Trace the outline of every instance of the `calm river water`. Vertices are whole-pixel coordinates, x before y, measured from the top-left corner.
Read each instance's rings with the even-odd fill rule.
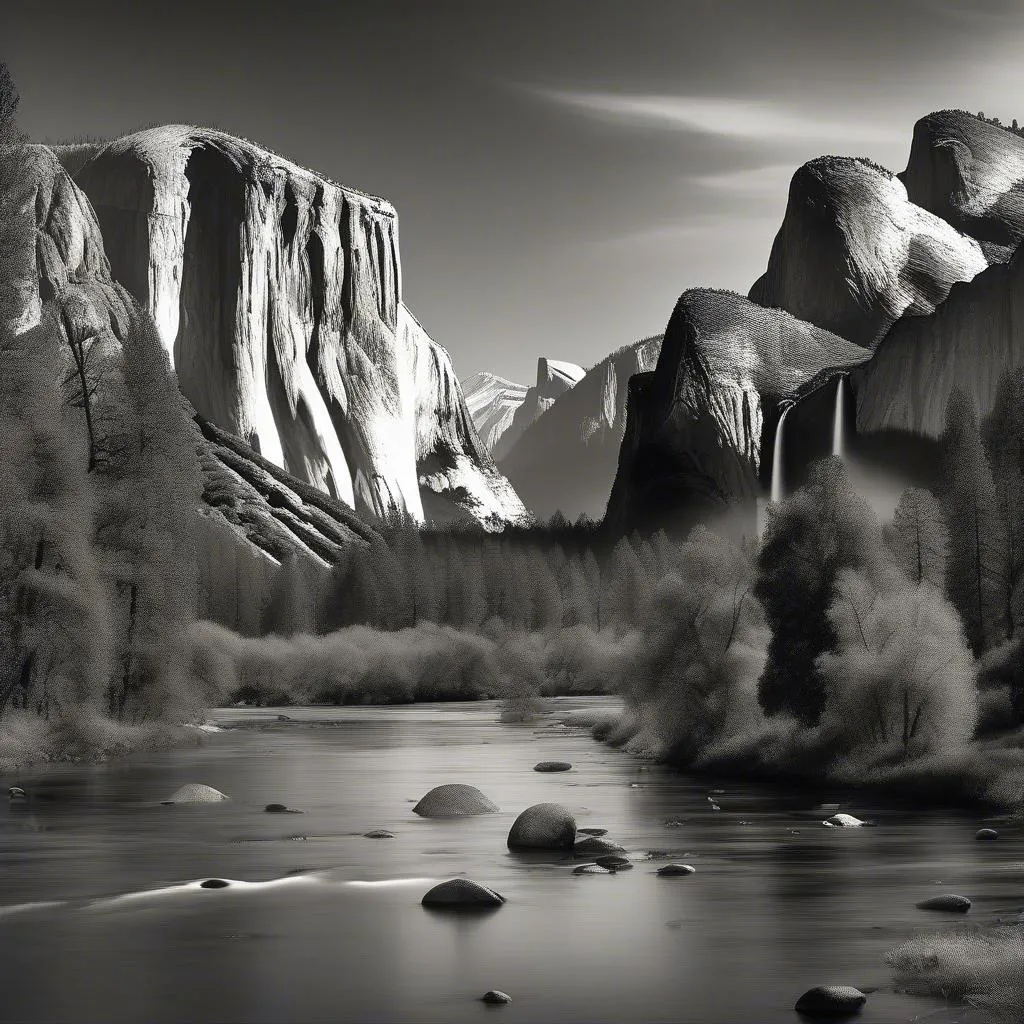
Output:
[[[0,805],[2,1020],[25,1022],[289,1022],[579,1022],[755,1024],[796,1021],[796,996],[814,984],[833,982],[876,988],[859,1020],[873,1022],[980,1020],[930,1001],[894,994],[882,954],[916,930],[949,923],[914,908],[917,901],[945,890],[970,896],[973,922],[1015,918],[1024,904],[1024,835],[1007,828],[998,843],[975,843],[976,816],[850,802],[838,794],[685,777],[598,744],[586,732],[553,726],[560,712],[607,701],[560,698],[555,717],[528,725],[499,725],[494,703],[378,708],[286,709],[295,721],[277,723],[267,710],[226,709],[214,716],[226,729],[200,748],[142,755],[98,766],[53,768],[14,779],[34,797],[28,806]],[[603,827],[629,851],[637,867],[615,875],[572,875],[572,862],[559,856],[525,859],[507,852],[505,838],[518,811],[543,800],[567,804],[581,827]],[[430,884],[459,874],[475,879],[506,895],[507,905],[484,917],[437,915],[419,906]],[[499,814],[456,820],[420,820],[410,808],[428,789],[445,781],[475,784],[502,808]],[[178,786],[194,780],[231,794],[230,804],[160,806]],[[879,823],[874,829],[826,829],[819,822],[839,808]],[[657,878],[651,850],[697,867],[690,878]],[[538,774],[531,767],[542,759],[568,759],[575,767],[566,774]],[[491,987],[510,993],[512,1005],[491,1008],[477,1001]],[[194,882],[212,876],[238,881],[227,889],[198,889]],[[303,815],[265,814],[269,801],[303,809]],[[362,837],[374,827],[396,833],[389,841]]]

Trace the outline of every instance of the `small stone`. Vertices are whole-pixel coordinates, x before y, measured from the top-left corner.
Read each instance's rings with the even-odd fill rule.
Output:
[[[516,819],[511,828],[507,840],[508,849],[572,849],[576,836],[576,822],[570,811],[562,805],[554,803],[540,803],[532,806],[523,811]],[[601,853],[614,851],[602,850]]]
[[[204,803],[222,802],[230,799],[227,795],[207,785],[194,783],[190,783],[181,787],[169,798],[162,803],[167,804]]]
[[[578,828],[577,833],[583,835],[597,837],[603,836],[607,834],[608,830],[603,828]]]
[[[596,863],[600,866],[614,872],[618,871],[631,869],[633,866],[627,858],[617,855],[609,855],[596,858]]]
[[[690,875],[694,873],[696,869],[690,865],[686,864],[673,863],[664,866],[658,869],[657,874],[663,877],[672,877]]]
[[[975,834],[975,839],[981,841],[989,841],[997,839],[999,837],[999,833],[995,829],[989,828],[982,828]]]
[[[595,863],[589,863],[576,866],[573,870],[573,875],[594,874],[610,874],[609,870]]]
[[[289,810],[286,805],[279,803],[270,803],[265,806],[265,812],[272,813],[285,813]]]
[[[572,764],[567,762],[555,761],[543,761],[536,764],[533,770],[537,772],[547,773],[564,772],[572,769]]]
[[[823,821],[822,824],[827,827],[838,828],[852,828],[861,827],[867,825],[868,823],[849,814],[845,813],[838,813]]]
[[[394,838],[394,834],[389,831],[382,829],[375,829],[364,834],[364,838],[375,839],[389,839]]]
[[[867,996],[859,990],[850,986],[826,985],[813,988],[803,994],[794,1006],[797,1012],[811,1016],[834,1016],[858,1013],[867,1001]]]
[[[505,903],[505,898],[496,892],[474,881],[463,878],[455,878],[434,886],[422,898],[422,905],[455,909],[465,908],[480,909],[499,906]]]
[[[200,883],[200,887],[206,889],[219,889],[229,887],[230,883],[226,880],[215,878],[207,879]]]
[[[497,1005],[511,1004],[512,1000],[510,996],[502,991],[498,990],[490,990],[481,997],[481,1001],[488,1004]]]
[[[22,801],[27,800],[27,796],[26,791],[22,788],[17,786],[13,786],[9,788],[8,794],[11,801]]]
[[[957,913],[967,913],[972,906],[971,899],[955,894],[944,894],[927,899],[916,904],[918,909]]]

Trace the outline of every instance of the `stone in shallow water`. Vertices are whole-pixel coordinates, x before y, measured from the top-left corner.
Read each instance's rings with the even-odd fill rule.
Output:
[[[826,985],[810,989],[799,998],[795,1006],[797,1012],[811,1016],[837,1016],[858,1013],[867,1001],[867,995],[852,986]]]
[[[390,839],[395,837],[394,834],[387,830],[381,829],[374,829],[364,834],[364,838],[377,839]]]
[[[925,900],[916,904],[918,909],[959,913],[966,913],[972,906],[971,899],[955,894],[943,894]]]
[[[544,761],[537,763],[534,767],[534,771],[538,772],[547,773],[564,772],[572,769],[572,764],[568,762],[554,761]]]
[[[871,824],[846,813],[837,813],[821,823],[827,827],[840,828],[853,828],[866,826]]]
[[[574,856],[585,857],[596,857],[614,854],[622,854],[626,852],[625,848],[604,837],[587,837],[575,842],[573,849]]]
[[[607,874],[612,873],[606,868],[596,863],[577,865],[573,870],[573,875],[592,874]]]
[[[195,803],[209,803],[226,801],[230,799],[227,795],[205,784],[190,783],[182,786],[169,798],[162,803],[166,804]]]
[[[422,898],[422,905],[435,907],[480,909],[488,907],[496,907],[505,903],[505,898],[496,892],[474,881],[463,878],[456,878],[438,884],[429,890]]]
[[[481,997],[482,1002],[494,1005],[502,1005],[509,1004],[513,1001],[509,995],[499,990],[490,990]]]
[[[995,829],[989,828],[982,828],[975,834],[975,839],[981,841],[989,841],[997,839],[999,837],[999,833]]]
[[[617,855],[608,855],[596,857],[596,863],[602,867],[614,871],[628,870],[633,867],[632,863],[625,857]]]
[[[27,796],[26,792],[23,788],[16,786],[10,787],[8,792],[10,801],[16,801],[14,802],[27,800]]]
[[[508,835],[507,844],[510,849],[571,849],[575,841],[576,833],[575,819],[567,808],[557,803],[540,803],[527,808],[515,820]],[[613,852],[603,850],[599,852]]]
[[[658,869],[657,874],[664,877],[670,877],[690,875],[695,873],[695,868],[687,864],[672,863],[664,866]]]
[[[301,810],[290,808],[283,804],[279,803],[270,803],[265,806],[265,811],[269,813],[303,813]]]
[[[207,879],[200,883],[200,887],[206,889],[217,889],[229,887],[230,883],[225,880],[217,878],[210,878],[212,879]]]
[[[466,784],[447,784],[436,787],[427,793],[413,808],[413,812],[423,817],[431,818],[464,816],[496,812],[500,809],[477,788]]]

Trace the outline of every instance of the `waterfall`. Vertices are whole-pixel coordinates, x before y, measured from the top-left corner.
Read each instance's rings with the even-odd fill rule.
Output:
[[[776,428],[771,477],[771,502],[781,502],[784,497],[783,464],[783,427],[785,419],[792,406],[787,404],[781,414]]]
[[[846,374],[838,376],[833,423],[832,448],[832,455],[842,460],[846,455],[845,432],[845,386]]]

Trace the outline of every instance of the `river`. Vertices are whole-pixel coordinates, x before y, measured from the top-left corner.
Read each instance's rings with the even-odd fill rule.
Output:
[[[1021,830],[1006,829],[998,843],[974,842],[979,816],[851,801],[841,793],[689,777],[630,757],[557,725],[559,712],[608,703],[602,698],[560,698],[553,718],[526,725],[500,724],[494,703],[284,710],[296,721],[281,722],[267,709],[222,709],[212,717],[226,727],[200,748],[141,754],[99,765],[51,767],[8,780],[29,790],[30,804],[0,806],[2,996],[0,1020],[26,1022],[289,1022],[579,1022],[753,1024],[797,1021],[792,1004],[806,988],[831,981],[874,990],[859,1020],[871,1024],[925,1019],[936,1024],[983,1018],[893,992],[883,952],[917,931],[950,923],[914,907],[924,897],[948,891],[970,896],[974,923],[1013,918],[1024,904]],[[571,862],[558,856],[524,858],[509,853],[504,839],[518,811],[543,800],[567,804],[581,827],[602,827],[628,850],[636,868],[613,875],[573,875]],[[419,899],[435,881],[464,874],[504,894],[507,904],[486,916],[444,915],[422,909]],[[501,807],[500,813],[457,820],[420,820],[410,809],[427,790],[446,781],[473,783]],[[230,803],[163,807],[160,802],[186,782],[204,782],[232,796]],[[871,829],[827,829],[820,822],[839,808],[878,823]],[[653,850],[697,868],[689,878],[658,878]],[[478,998],[493,987],[511,994],[512,1005],[488,1008]],[[536,774],[535,761],[570,760],[571,773]],[[209,876],[234,880],[228,889],[199,889],[194,883]],[[302,809],[304,814],[268,814],[270,801]],[[394,839],[370,840],[362,834],[376,827],[394,832]]]

